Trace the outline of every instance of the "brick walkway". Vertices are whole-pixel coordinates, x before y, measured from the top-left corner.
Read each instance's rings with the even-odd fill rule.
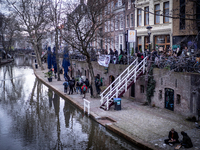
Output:
[[[161,108],[145,106],[140,103],[134,101],[130,99],[126,99],[122,97],[121,104],[122,107],[120,111],[115,111],[113,105],[109,111],[105,111],[99,108],[100,104],[100,98],[95,99],[91,98],[89,93],[86,94],[86,99],[91,102],[91,110],[90,117],[94,119],[103,125],[107,128],[113,131],[127,139],[143,149],[170,150],[174,149],[175,146],[172,147],[163,143],[164,139],[166,139],[171,128],[175,128],[175,129],[179,134],[179,139],[182,139],[181,131],[184,131],[191,137],[194,147],[189,149],[196,150],[200,149],[200,129],[195,128],[195,123],[186,121],[184,117],[166,109],[161,109]],[[47,72],[47,70],[43,70],[43,71],[39,68],[35,70],[35,74],[43,83],[52,88],[60,94],[64,99],[68,99],[74,104],[82,110],[84,109],[82,95],[74,93],[73,95],[66,95],[64,92],[62,83],[64,82],[63,75],[61,75],[61,81],[57,81],[57,79],[53,79],[53,82],[48,82],[47,78],[45,78],[43,72]]]

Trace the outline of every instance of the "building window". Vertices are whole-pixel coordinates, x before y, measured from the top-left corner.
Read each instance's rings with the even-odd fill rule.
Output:
[[[155,24],[159,24],[160,22],[160,4],[156,4],[158,5],[155,5],[155,15],[156,13],[155,18]]]
[[[115,48],[118,49],[119,43],[119,36],[115,36]]]
[[[131,21],[130,24],[132,28],[133,26],[134,21],[133,23],[134,20],[133,19],[133,14],[131,14],[131,18],[130,21]]]
[[[126,20],[127,20],[126,23],[126,27],[128,28],[130,23],[129,20],[129,15],[127,15]]]
[[[123,23],[124,25],[123,20],[123,15],[121,13],[120,18],[120,29],[123,29]]]
[[[169,16],[169,2],[165,2],[164,5],[164,11],[163,9],[164,13],[163,22],[165,23],[169,23],[169,17],[166,16]]]
[[[118,6],[122,6],[122,0],[118,0]]]
[[[112,37],[111,42],[111,49],[114,49],[114,43],[113,45],[114,41],[113,43],[114,39]]]
[[[163,78],[161,78],[161,85],[163,85]]]
[[[105,32],[107,32],[107,23],[106,21],[104,25],[105,27]]]
[[[170,35],[162,35],[158,36],[155,36],[155,46],[156,44],[155,48],[157,46],[159,51],[163,51],[165,49],[169,49],[170,45]]]
[[[128,0],[128,9],[131,9],[131,0]]]
[[[113,12],[114,6],[114,1],[112,1],[111,4],[111,12]]]
[[[108,26],[107,31],[110,32],[110,26],[111,24],[109,20],[107,23],[107,28]]]
[[[107,39],[106,38],[104,40],[105,44],[105,48],[107,51]]]
[[[120,35],[119,40],[120,47],[118,48],[123,49],[123,45],[122,47],[123,41],[123,37],[124,36]]]
[[[138,37],[137,39],[138,45],[137,43],[138,47],[136,48],[138,48],[137,53],[141,48],[142,50],[142,41],[141,37]]]
[[[105,5],[104,13],[107,14],[107,11],[108,7],[106,6]]]
[[[180,104],[181,102],[181,97],[178,93],[177,95],[177,99],[176,104]]]
[[[142,22],[141,17],[142,19],[141,12],[142,12],[141,9],[138,9],[137,12],[137,25],[138,27],[141,26],[141,20]]]
[[[140,85],[140,93],[144,93],[144,85]]]
[[[109,14],[111,10],[111,6],[109,2],[107,5],[107,10],[108,8],[107,13]]]
[[[180,0],[180,30],[184,30],[185,28],[185,0]]]
[[[144,21],[145,25],[149,25],[149,7],[145,7],[145,17],[144,15],[145,20]]]
[[[115,19],[115,30],[118,30],[119,26],[118,14],[117,16],[116,14]]]
[[[112,17],[111,22],[111,31],[114,31],[114,19]]]
[[[128,0],[128,9],[131,9],[131,0]]]
[[[159,99],[162,99],[162,90],[159,90]]]

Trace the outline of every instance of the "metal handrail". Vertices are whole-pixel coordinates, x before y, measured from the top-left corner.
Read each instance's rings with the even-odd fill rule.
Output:
[[[124,89],[126,92],[128,88],[128,82],[132,79],[134,78],[134,82],[135,82],[137,77],[137,73],[143,71],[144,74],[147,62],[147,57],[146,57],[139,63],[140,64],[136,63],[133,68],[131,68],[134,63],[134,62],[130,65],[128,66],[126,70],[123,71],[120,75],[115,81],[114,83],[116,83],[114,87],[112,88],[113,83],[108,87],[107,88],[101,95],[101,99],[100,101],[102,105],[104,99],[106,99],[107,109],[108,111],[108,107],[109,101],[110,100],[114,97],[118,97],[119,93],[120,90]],[[108,93],[107,94],[103,96],[103,94],[106,90],[110,89]],[[128,69],[128,73],[121,78],[121,77]],[[133,74],[135,75],[131,78],[130,78],[132,74]],[[122,83],[126,83],[124,84],[122,86]],[[116,92],[113,94],[111,93]],[[126,79],[128,79],[129,77],[129,80]]]
[[[116,81],[117,83],[118,79],[120,79],[123,74],[124,74],[127,70],[128,72],[131,67],[135,67],[135,63],[138,64],[138,58],[136,58],[124,71],[119,75],[121,76],[119,76],[115,79],[116,80],[112,82],[100,95],[102,99],[103,94],[107,91],[107,90],[112,88],[113,84],[115,84]]]

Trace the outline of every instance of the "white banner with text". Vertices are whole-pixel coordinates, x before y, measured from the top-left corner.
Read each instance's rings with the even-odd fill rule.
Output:
[[[100,55],[98,61],[99,65],[106,67],[108,67],[110,62],[110,55]]]

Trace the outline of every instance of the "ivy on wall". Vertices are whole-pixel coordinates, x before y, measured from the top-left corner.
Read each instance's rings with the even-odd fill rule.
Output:
[[[154,64],[152,64],[149,69],[148,74],[148,79],[146,91],[147,100],[149,105],[151,104],[151,97],[154,96],[155,89],[156,83],[156,81],[154,79],[153,72]]]

